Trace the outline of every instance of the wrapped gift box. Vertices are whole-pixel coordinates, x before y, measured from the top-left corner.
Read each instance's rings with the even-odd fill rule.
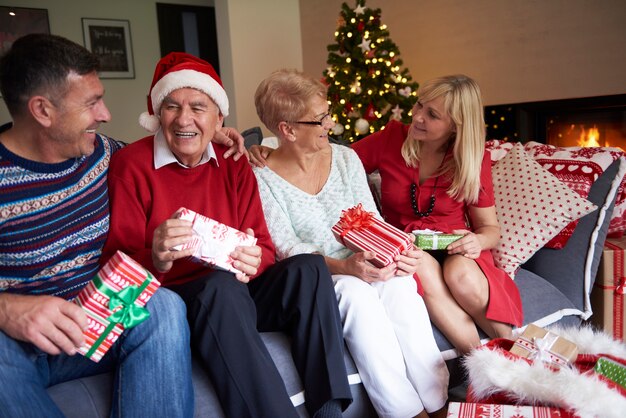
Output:
[[[378,267],[384,267],[393,262],[396,256],[413,245],[413,238],[408,234],[375,217],[373,213],[365,211],[360,204],[352,208],[343,211],[340,219],[332,228],[332,232],[337,240],[351,250],[356,252],[363,251],[373,251],[376,255],[375,259],[368,260]]]
[[[445,250],[449,244],[454,242],[463,237],[463,235],[457,234],[447,234],[434,232],[426,233],[417,230],[412,232],[416,237],[415,241],[415,245],[419,248],[425,250]]]
[[[94,361],[99,362],[125,329],[134,326],[148,318],[149,314],[144,306],[156,291],[160,285],[153,275],[134,260],[122,252],[118,251],[113,255],[92,280],[78,295],[73,301],[87,312],[88,326],[84,333],[85,345],[77,351]]]
[[[602,376],[612,382],[620,386],[621,388],[626,390],[626,365],[614,360],[607,357],[599,357],[594,367],[594,371],[598,374]]]
[[[575,417],[566,411],[556,408],[537,406],[504,405],[496,404],[466,403],[454,402],[450,402],[449,404],[447,417],[452,418],[550,418],[557,417],[561,418],[568,417]]]
[[[624,299],[626,276],[626,267],[624,261],[624,250],[626,246],[626,237],[606,239],[598,271],[591,294],[591,301],[593,314],[590,319],[591,323],[620,340],[626,340],[626,324],[624,318],[626,307]]]
[[[193,225],[194,236],[192,240],[182,245],[173,248],[181,251],[188,248],[196,248],[192,256],[194,260],[214,268],[216,267],[236,273],[241,273],[241,271],[233,267],[233,259],[229,256],[237,246],[254,246],[258,239],[243,232],[228,226],[190,210],[185,208],[178,212],[178,218],[191,221]]]
[[[537,361],[542,361],[552,366],[560,367],[569,365],[572,361],[576,360],[578,353],[578,349],[575,344],[555,334],[533,324],[529,324],[521,335],[516,340],[510,350],[511,353]]]

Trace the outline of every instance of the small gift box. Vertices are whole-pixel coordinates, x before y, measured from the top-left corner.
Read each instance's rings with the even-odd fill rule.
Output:
[[[149,317],[149,312],[145,309],[145,305],[161,284],[155,279],[153,275],[134,260],[122,252],[118,251],[113,255],[92,280],[78,295],[73,301],[87,312],[88,326],[84,333],[86,344],[77,351],[95,362],[100,360],[115,342],[124,330],[137,325]]]
[[[510,350],[511,353],[527,358],[534,361],[540,361],[553,366],[559,367],[568,365],[575,360],[578,354],[578,349],[575,344],[547,330],[534,325],[535,324],[529,324],[521,335],[517,339]]]
[[[442,250],[446,249],[448,245],[463,237],[461,234],[447,234],[436,231],[415,230],[413,233],[416,237],[415,242],[416,247],[425,250]]]
[[[507,405],[499,404],[467,403],[463,402],[449,402],[447,417],[454,418],[533,418],[574,417],[571,414],[558,408],[538,406]]]
[[[625,365],[614,360],[606,357],[599,357],[594,367],[594,371],[598,374],[620,386],[621,388],[626,389],[626,365]]]
[[[221,268],[236,273],[241,273],[241,271],[233,267],[233,260],[229,255],[238,246],[254,246],[258,239],[245,233],[185,208],[178,212],[178,218],[191,221],[194,235],[192,240],[182,245],[173,248],[177,250],[183,250],[189,248],[196,248],[192,256],[194,260],[214,268]]]
[[[376,218],[373,213],[365,211],[360,203],[354,207],[343,211],[340,219],[332,228],[332,232],[337,240],[351,250],[356,252],[363,251],[372,251],[376,254],[375,258],[369,261],[377,267],[383,267],[392,263],[397,255],[412,246],[413,240],[410,235]]]
[[[608,238],[605,242],[600,263],[591,294],[591,304],[593,313],[589,321],[597,327],[611,334],[618,340],[626,341],[626,264],[625,259],[626,237],[620,238]]]

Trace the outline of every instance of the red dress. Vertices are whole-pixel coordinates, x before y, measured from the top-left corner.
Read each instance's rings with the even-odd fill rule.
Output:
[[[407,166],[401,154],[401,147],[407,135],[409,127],[396,121],[391,121],[384,129],[357,142],[353,146],[368,173],[378,170],[381,176],[381,199],[382,211],[387,222],[408,232],[418,229],[430,229],[445,232],[451,232],[455,229],[472,229],[467,221],[468,205],[464,202],[455,201],[446,192],[451,182],[443,176],[439,176],[435,190],[435,203],[432,213],[427,217],[419,218],[415,216],[411,202],[411,183],[417,184],[416,198],[418,203],[418,210],[424,211],[428,209],[432,192],[436,181],[432,176],[419,185],[419,168],[411,168]],[[485,249],[476,261],[487,278],[489,285],[489,300],[486,317],[492,320],[521,326],[523,322],[522,304],[519,291],[513,280],[503,271],[496,267],[491,252]],[[489,207],[494,205],[494,197],[491,173],[491,164],[489,152],[484,153],[481,171],[481,187],[478,200],[473,206],[478,207]]]

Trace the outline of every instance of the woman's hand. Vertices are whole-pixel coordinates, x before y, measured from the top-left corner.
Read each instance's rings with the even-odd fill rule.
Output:
[[[267,159],[274,149],[266,146],[260,145],[252,145],[249,150],[249,160],[252,165],[262,168],[267,164]]]
[[[250,277],[256,275],[261,264],[262,254],[261,246],[255,245],[253,246],[239,246],[229,255],[234,259],[233,266],[242,272],[235,275],[238,280],[244,283],[249,283]],[[253,229],[247,228],[246,233],[251,236],[254,236]]]
[[[464,236],[458,240],[448,245],[447,250],[450,255],[456,254],[473,259],[477,259],[482,251],[483,249],[478,234],[472,232],[468,230],[454,230],[453,234],[462,234]]]
[[[420,266],[422,257],[424,256],[424,250],[417,248],[413,247],[404,251],[400,255],[396,256],[395,261],[397,268],[395,275],[400,276],[411,275],[417,272]]]
[[[245,148],[243,136],[234,128],[224,127],[222,129],[216,132],[212,141],[229,147],[229,149],[225,152],[223,156],[225,159],[233,156],[234,161],[237,161],[242,156],[246,156],[248,159],[248,153]]]
[[[386,281],[395,275],[396,264],[394,263],[382,268],[377,268],[368,261],[375,258],[375,253],[368,251],[356,253],[344,260],[344,274],[349,274],[358,277],[364,281],[370,283],[380,281]]]

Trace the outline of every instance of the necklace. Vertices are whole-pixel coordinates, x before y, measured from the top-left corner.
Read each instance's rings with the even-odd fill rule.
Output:
[[[435,180],[431,196],[430,195],[429,205],[427,210],[423,212],[419,211],[416,197],[417,185],[415,182],[411,182],[410,193],[410,198],[412,206],[413,212],[417,217],[428,217],[432,212],[434,208],[435,204],[436,198],[435,194],[438,181],[440,175],[435,176]],[[450,146],[450,141],[447,146],[446,151],[442,160],[436,172],[439,172],[447,156]]]

